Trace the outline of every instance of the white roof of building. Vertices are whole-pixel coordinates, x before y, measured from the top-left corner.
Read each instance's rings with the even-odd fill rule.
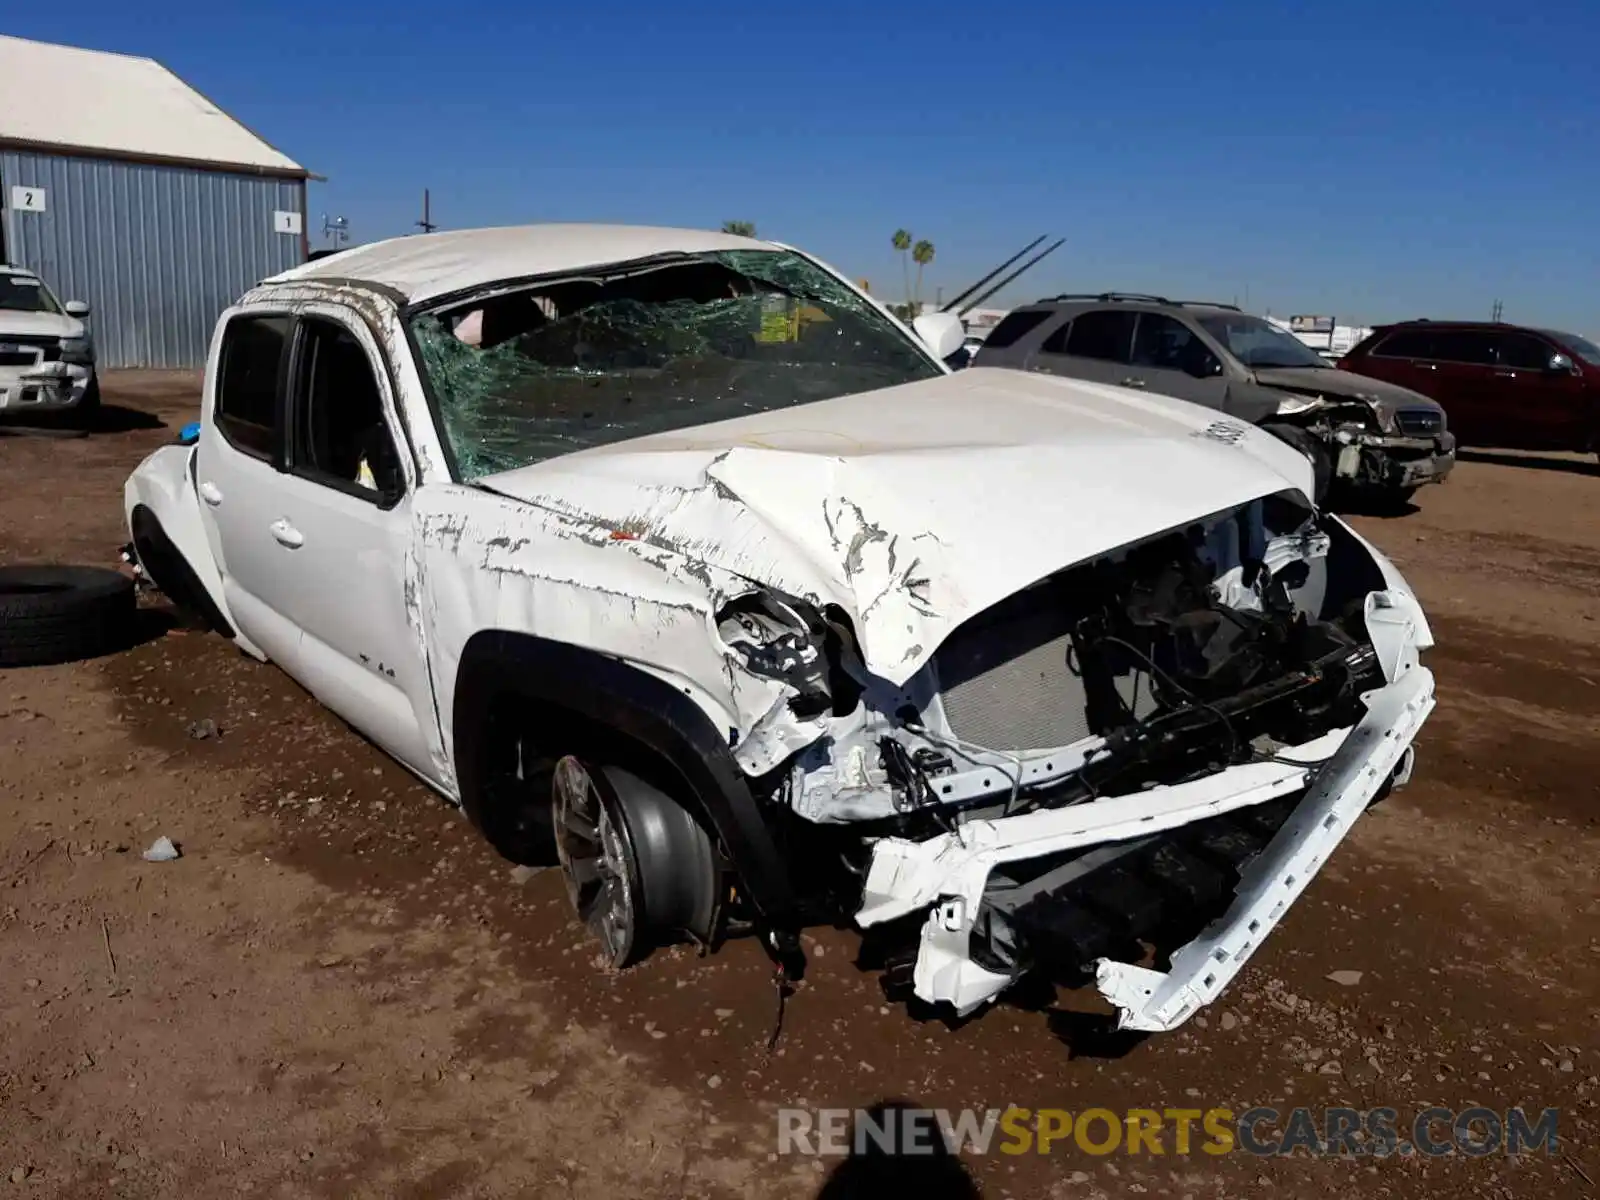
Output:
[[[355,280],[378,284],[400,293],[409,301],[423,301],[508,280],[571,272],[668,253],[698,253],[722,250],[774,250],[774,244],[713,231],[595,224],[544,224],[523,226],[474,229],[401,237],[356,247],[290,269],[265,282],[326,279]]]
[[[303,167],[262,140],[155,60],[0,36],[0,142],[21,142],[80,150],[304,175]]]

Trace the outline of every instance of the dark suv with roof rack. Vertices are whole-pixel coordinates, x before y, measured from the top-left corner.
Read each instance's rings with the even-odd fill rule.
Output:
[[[1148,391],[1198,403],[1262,426],[1307,454],[1316,469],[1319,500],[1333,484],[1402,502],[1423,484],[1442,481],[1454,466],[1455,437],[1447,430],[1444,409],[1423,393],[1338,369],[1283,329],[1229,305],[1124,293],[1058,295],[1013,310],[995,328],[975,357],[974,366],[1020,368]]]
[[[1563,332],[1492,323],[1417,320],[1380,327],[1339,361],[1341,368],[1424,392],[1444,406],[1452,429],[1463,444],[1533,450],[1600,452],[1600,348],[1593,341]]]

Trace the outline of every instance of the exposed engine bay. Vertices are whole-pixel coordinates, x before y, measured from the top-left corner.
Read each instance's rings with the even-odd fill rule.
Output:
[[[918,995],[968,1011],[1029,971],[1071,984],[1084,983],[1110,954],[1138,959],[1192,937],[1226,909],[1253,861],[1272,845],[1312,781],[1385,686],[1386,670],[1366,623],[1385,580],[1361,543],[1338,521],[1318,516],[1297,494],[1283,493],[1174,529],[1046,578],[964,623],[902,689],[866,674],[845,623],[824,613],[812,617],[810,637],[795,633],[804,605],[735,606],[723,615],[723,631],[760,670],[793,684],[787,711],[823,733],[764,780],[770,805],[791,813],[792,850],[841,869],[815,872],[818,906],[870,926],[933,903],[915,969]],[[1020,834],[972,880],[973,849],[1031,822],[1075,825],[1063,844]],[[1139,832],[1137,806],[1192,794],[1198,804]],[[1372,790],[1410,769],[1407,749]],[[965,873],[967,892],[929,878]],[[1094,832],[1114,810],[1135,820]]]
[[[899,689],[865,672],[844,622],[828,612],[811,618],[810,635],[797,634],[804,606],[774,600],[731,606],[720,615],[724,640],[739,647],[751,669],[788,680],[793,689],[785,716],[812,719],[819,734],[771,779],[773,800],[818,823],[883,822],[880,831],[904,836],[940,831],[956,814],[1055,807],[1249,760],[1253,739],[1299,741],[1307,731],[1334,725],[1378,668],[1360,629],[1360,601],[1376,578],[1368,570],[1357,587],[1329,582],[1333,540],[1302,501],[1287,494],[1256,501],[1053,575],[966,622],[939,649],[928,666]]]

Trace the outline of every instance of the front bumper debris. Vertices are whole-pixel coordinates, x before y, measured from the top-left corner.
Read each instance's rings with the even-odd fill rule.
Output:
[[[1334,475],[1343,481],[1360,486],[1387,489],[1409,489],[1429,483],[1443,483],[1456,463],[1456,439],[1449,432],[1428,436],[1389,435],[1342,429],[1334,435]]]
[[[1172,1030],[1218,995],[1280,919],[1382,787],[1406,783],[1412,760],[1412,742],[1434,704],[1434,678],[1417,660],[1427,628],[1414,598],[1401,591],[1371,593],[1366,604],[1368,629],[1388,683],[1363,697],[1368,712],[1357,724],[1283,750],[1270,761],[1245,763],[1187,783],[1012,817],[969,821],[952,832],[919,842],[891,838],[875,843],[857,923],[866,927],[928,908],[913,974],[914,991],[923,1000],[948,1003],[963,1015],[990,1001],[1016,979],[975,962],[970,949],[993,868],[1080,848],[1144,839],[1305,791],[1279,829],[1240,875],[1235,897],[1222,917],[1174,954],[1167,973],[1103,958],[1095,964],[1097,987],[1117,1007],[1119,1028]]]
[[[0,367],[0,413],[11,414],[61,411],[75,408],[82,402],[94,373],[92,366],[57,361],[28,367]]]

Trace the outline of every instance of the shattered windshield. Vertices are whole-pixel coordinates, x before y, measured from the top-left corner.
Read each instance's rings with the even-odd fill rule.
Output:
[[[1240,361],[1250,368],[1326,368],[1330,365],[1313,350],[1291,334],[1260,318],[1244,314],[1201,317],[1198,323]]]
[[[412,317],[411,326],[460,478],[467,481],[590,447],[932,378],[942,373],[932,359],[874,306],[806,258],[789,251],[742,250],[666,256],[544,282],[427,310]]]

